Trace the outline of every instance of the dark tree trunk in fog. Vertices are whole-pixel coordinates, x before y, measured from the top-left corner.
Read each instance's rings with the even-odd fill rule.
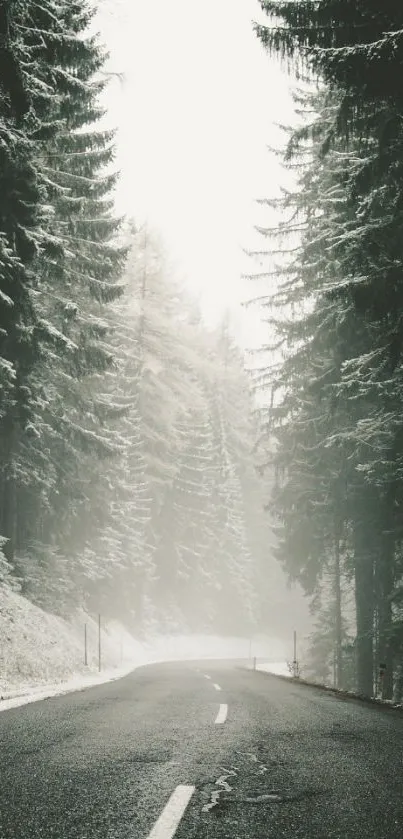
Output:
[[[366,532],[364,523],[358,522],[355,526],[354,540],[355,588],[356,619],[357,627],[356,650],[357,672],[357,689],[360,694],[367,696],[373,696],[373,628],[374,606],[374,566],[373,557]]]
[[[6,537],[8,540],[3,549],[6,558],[12,565],[16,546],[17,528],[17,495],[15,479],[12,475],[8,474],[3,481],[3,498],[2,521],[2,531],[1,535]]]
[[[342,607],[341,584],[340,551],[340,529],[336,523],[335,543],[334,578],[335,612],[335,667],[336,685],[339,689],[343,687],[343,664],[342,641]]]
[[[2,453],[2,493],[1,526],[0,535],[6,537],[8,541],[4,546],[3,551],[8,561],[12,564],[15,552],[17,539],[17,486],[14,471],[14,459],[17,443],[18,420],[16,416],[10,415],[4,424],[3,428]]]
[[[393,695],[393,651],[391,642],[392,614],[392,603],[391,598],[393,590],[394,539],[388,534],[383,534],[381,549],[378,561],[377,574],[378,589],[376,593],[378,599],[379,637],[379,659],[378,664],[385,664],[386,668],[382,680],[382,698],[391,699]]]
[[[401,703],[403,698],[403,650],[400,650],[399,657],[399,663],[397,667],[396,677],[394,686],[393,699],[394,703]]]

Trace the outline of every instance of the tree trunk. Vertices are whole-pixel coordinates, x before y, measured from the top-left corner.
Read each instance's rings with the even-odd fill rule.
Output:
[[[397,669],[396,678],[394,687],[393,700],[396,703],[401,703],[403,699],[403,662],[401,659]],[[399,655],[402,656],[402,651]]]
[[[4,481],[4,486],[2,510],[2,530],[1,535],[7,538],[8,540],[3,549],[4,554],[9,563],[13,564],[16,545],[17,527],[17,490],[14,476],[10,474],[11,468],[8,474]]]
[[[17,409],[13,415],[9,415],[3,423],[1,445],[2,477],[1,498],[2,502],[0,520],[1,526],[0,535],[8,539],[3,549],[6,559],[13,564],[17,538],[17,486],[14,468],[19,426]]]
[[[341,586],[340,551],[340,542],[339,533],[336,531],[335,544],[335,561],[334,586],[335,608],[335,665],[336,685],[339,689],[343,687],[343,667],[342,644],[342,609]]]
[[[393,695],[393,651],[391,643],[392,613],[392,606],[391,597],[393,590],[393,575],[394,539],[388,534],[384,534],[382,542],[381,550],[377,565],[377,580],[378,584],[376,594],[378,601],[379,627],[379,650],[378,665],[386,665],[381,682],[382,699],[391,699]]]
[[[373,577],[374,565],[372,553],[368,545],[368,538],[361,523],[355,524],[354,540],[355,594],[357,632],[356,645],[357,687],[359,693],[368,697],[373,695],[373,626],[374,604],[374,584]]]

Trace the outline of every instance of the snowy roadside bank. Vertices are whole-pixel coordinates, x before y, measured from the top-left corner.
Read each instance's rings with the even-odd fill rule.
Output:
[[[210,635],[155,635],[142,642],[138,641],[117,622],[101,623],[101,672],[99,672],[98,649],[98,620],[80,610],[69,620],[47,613],[17,593],[0,587],[0,711],[87,688],[123,677],[140,666],[167,661],[222,659],[250,660],[252,652],[267,661],[268,656],[280,660],[283,654],[282,642],[264,638],[222,638]],[[84,639],[87,635],[87,664],[85,664]]]
[[[257,659],[255,668],[252,664],[253,669],[263,672],[266,672],[274,675],[281,676],[285,678],[291,678],[291,674],[288,666],[286,661],[280,661],[276,662],[268,661],[260,661]]]
[[[69,620],[47,613],[17,593],[1,587],[0,595],[0,711],[56,695],[81,689],[120,677],[149,660],[149,653],[142,644],[134,639],[122,626],[115,622],[102,626],[101,637],[102,669],[99,673],[98,650],[98,627],[96,619],[80,611]],[[87,665],[85,661],[84,642],[85,632],[87,637]]]
[[[0,702],[0,712],[12,708],[38,701],[67,694],[71,692],[80,691],[87,688],[115,680],[121,678],[131,672],[137,667],[142,666],[144,662],[132,664],[103,671],[98,674],[93,673],[76,675],[67,681],[52,684],[32,685],[23,685],[18,689],[5,692],[2,696]]]
[[[392,700],[385,700],[378,697],[369,697],[353,691],[341,689],[328,685],[299,677],[293,677],[290,672],[287,664],[275,663],[257,663],[255,668],[252,663],[246,668],[271,675],[273,675],[280,679],[287,680],[306,687],[315,688],[334,695],[340,698],[355,700],[374,706],[379,706],[386,710],[394,710],[403,713],[403,704],[393,702]]]

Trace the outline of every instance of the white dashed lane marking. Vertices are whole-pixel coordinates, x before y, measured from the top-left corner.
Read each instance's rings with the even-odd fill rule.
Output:
[[[226,704],[220,704],[219,710],[217,716],[215,720],[215,724],[223,724],[225,721],[227,717],[228,709],[228,705]]]
[[[228,711],[228,704],[220,704],[219,709],[217,716],[215,720],[215,724],[220,724],[224,723],[227,717]],[[213,686],[217,691],[221,691],[221,687],[216,683],[211,682]],[[211,676],[207,674],[202,674],[207,680],[211,681]]]
[[[175,833],[188,804],[196,788],[190,785],[179,785],[172,794],[160,816],[149,834],[147,839],[172,839]]]

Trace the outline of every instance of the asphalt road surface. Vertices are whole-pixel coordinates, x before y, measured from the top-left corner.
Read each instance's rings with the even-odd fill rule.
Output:
[[[0,839],[215,839],[391,839],[403,837],[403,715],[350,700],[342,700],[317,689],[304,687],[222,662],[153,665],[142,668],[119,681],[0,713]]]

